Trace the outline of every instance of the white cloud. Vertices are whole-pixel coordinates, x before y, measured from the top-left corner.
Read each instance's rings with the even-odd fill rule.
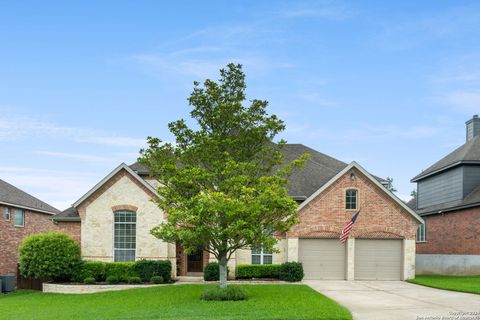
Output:
[[[320,18],[338,20],[342,20],[347,19],[352,17],[355,13],[352,9],[343,4],[334,3],[328,2],[323,2],[323,3],[305,6],[306,5],[298,5],[287,8],[282,9],[278,12],[281,17],[290,18]]]
[[[450,93],[446,95],[446,102],[451,105],[458,110],[467,113],[471,114],[475,113],[476,114],[480,113],[480,92],[476,91],[456,91]]]
[[[47,137],[55,139],[63,139],[80,143],[85,143],[123,147],[133,147],[140,148],[146,146],[146,139],[121,136],[98,130],[87,128],[70,127],[58,125],[47,121],[42,121],[32,117],[26,116],[7,115],[4,111],[0,116],[0,141],[14,141],[19,139],[23,139],[39,137]]]
[[[105,157],[93,155],[84,154],[72,153],[63,152],[43,151],[36,151],[35,154],[48,156],[66,158],[73,159],[88,162],[96,162],[94,163],[103,162],[112,162],[117,163],[118,159],[110,157]]]
[[[74,172],[55,170],[47,170],[35,168],[7,166],[0,166],[0,177],[9,183],[42,200],[61,210],[67,208],[70,204],[75,202],[68,199],[77,199],[86,192],[99,181],[102,177],[97,176],[89,173],[81,172]]]

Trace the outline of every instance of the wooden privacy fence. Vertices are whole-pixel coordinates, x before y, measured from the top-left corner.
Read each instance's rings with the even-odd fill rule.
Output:
[[[37,290],[42,291],[42,283],[48,281],[47,279],[36,279],[26,278],[22,276],[21,275],[20,270],[18,265],[17,267],[17,289],[24,289]]]

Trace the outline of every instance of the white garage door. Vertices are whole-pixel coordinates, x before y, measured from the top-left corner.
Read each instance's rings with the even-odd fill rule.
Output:
[[[355,242],[355,262],[354,271],[356,280],[401,280],[402,268],[402,240],[378,240],[356,239]]]
[[[345,245],[341,243],[338,239],[299,239],[299,261],[303,263],[303,266],[305,275],[304,279],[345,279],[345,262],[346,258]]]

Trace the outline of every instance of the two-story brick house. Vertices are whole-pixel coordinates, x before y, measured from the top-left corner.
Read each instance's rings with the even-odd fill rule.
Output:
[[[289,180],[289,195],[300,203],[298,210],[300,222],[285,234],[279,235],[278,253],[268,252],[246,248],[238,251],[230,261],[230,272],[235,273],[235,265],[249,263],[268,264],[289,261],[302,261],[307,279],[380,279],[397,280],[413,278],[415,270],[415,235],[418,225],[424,221],[384,186],[385,180],[373,176],[355,162],[347,164],[300,144],[288,144],[282,149],[288,162],[307,152],[312,156],[305,164],[305,169],[292,175]],[[81,249],[83,259],[106,261],[134,261],[140,259],[169,259],[173,265],[173,276],[200,273],[211,257],[199,248],[198,252],[186,255],[178,244],[164,242],[152,236],[149,231],[164,220],[166,214],[150,200],[156,196],[156,187],[159,182],[149,176],[149,169],[138,163],[129,166],[121,164],[66,210],[52,218],[58,223],[77,223],[81,230]],[[348,242],[342,243],[339,239],[343,227],[359,209],[361,211]]]
[[[419,229],[417,237],[417,273],[452,274],[480,274],[480,118],[476,115],[466,122],[466,142],[458,148],[410,180],[417,183],[417,198],[409,203],[426,222]]]
[[[50,220],[53,215],[59,213],[59,210],[8,183],[0,179],[0,274],[17,274],[18,250],[20,243],[29,235],[49,231],[59,231],[67,233],[78,239],[79,229],[76,224],[63,224],[61,227]]]

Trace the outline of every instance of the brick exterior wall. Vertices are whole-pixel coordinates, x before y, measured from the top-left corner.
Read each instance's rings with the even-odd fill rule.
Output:
[[[449,212],[442,214],[438,214],[422,217],[426,222],[426,242],[417,243],[416,250],[418,254],[447,254],[470,255],[480,255],[480,207],[456,211]]]
[[[357,197],[358,201],[357,207],[361,211],[350,236],[355,238],[406,239],[414,240],[419,222],[382,190],[356,169],[352,169],[336,181],[308,204],[300,210],[299,215],[300,223],[292,227],[287,234],[287,238],[305,238],[309,237],[328,238],[338,238],[344,226],[357,210],[345,210],[345,190],[350,189],[357,189],[358,193]],[[356,175],[353,182],[350,177],[352,172]]]
[[[52,231],[64,232],[71,236],[80,243],[80,224],[73,222],[62,223],[57,225],[50,221],[51,215],[25,210],[25,227],[14,227],[14,208],[11,206],[11,218],[9,222],[5,218],[5,206],[0,206],[0,256],[2,257],[0,260],[0,274],[11,273],[16,273],[18,261],[18,249],[23,240],[29,235],[43,232]]]

